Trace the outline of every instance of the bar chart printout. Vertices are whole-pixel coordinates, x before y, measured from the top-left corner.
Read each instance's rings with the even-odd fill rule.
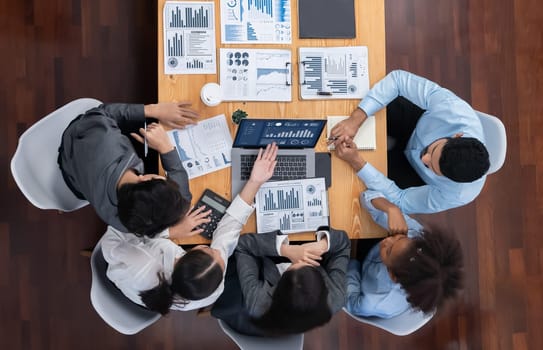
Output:
[[[221,43],[257,43],[286,44],[291,43],[292,38],[291,27],[291,0],[221,0]]]
[[[166,1],[164,8],[163,16],[164,38],[164,60],[165,74],[216,74],[216,67],[215,31],[214,24],[214,2],[194,2]]]
[[[300,59],[299,68],[300,95],[302,99],[359,99],[364,97],[369,90],[368,57],[368,51],[366,46],[355,46],[353,47],[299,48],[299,55]]]
[[[284,233],[290,233],[312,231],[316,230],[319,226],[328,225],[329,221],[328,203],[325,183],[323,178],[306,179],[271,182],[266,183],[262,185],[256,197],[257,232],[262,233],[279,229]]]

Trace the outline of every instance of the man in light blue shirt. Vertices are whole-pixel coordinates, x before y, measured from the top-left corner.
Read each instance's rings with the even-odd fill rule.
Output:
[[[420,114],[413,117],[409,116],[412,127],[396,126],[407,134],[406,141],[401,150],[409,165],[407,169],[401,169],[400,173],[414,170],[420,179],[419,185],[403,188],[387,178],[370,164],[355,169],[359,177],[368,187],[382,192],[386,189],[388,199],[406,214],[417,213],[434,213],[464,205],[475,199],[483,187],[489,165],[488,153],[484,145],[484,137],[481,123],[474,110],[464,101],[451,92],[428,80],[407,72],[398,70],[390,73],[372,88],[349,118],[335,126],[331,131],[331,137],[336,138],[335,145],[353,137],[368,115],[372,115],[399,97],[403,97],[420,108]],[[405,122],[390,113],[387,117],[391,122],[387,124],[389,133],[395,125]],[[392,166],[389,166],[389,176],[393,179],[398,175],[391,172]],[[389,155],[391,161],[395,160]]]

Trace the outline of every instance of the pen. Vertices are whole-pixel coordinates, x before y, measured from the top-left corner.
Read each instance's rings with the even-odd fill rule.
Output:
[[[148,145],[146,136],[147,128],[147,124],[145,120],[144,125],[144,131],[145,129],[144,138],[144,156],[147,157],[148,151]]]
[[[334,136],[332,136],[328,138],[328,141],[335,141],[340,137]]]
[[[332,92],[326,91],[319,91],[318,90],[317,95],[321,95],[330,96],[332,95]]]

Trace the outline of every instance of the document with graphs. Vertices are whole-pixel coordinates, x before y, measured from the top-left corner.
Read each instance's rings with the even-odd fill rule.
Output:
[[[299,73],[300,95],[301,99],[361,99],[366,95],[369,89],[368,49],[364,46],[354,46],[352,47],[331,47],[299,48]]]
[[[290,44],[292,39],[291,10],[291,0],[220,0],[221,38],[222,44],[230,44],[234,43],[243,44]]]
[[[190,125],[183,129],[177,129],[169,131],[168,134],[172,142],[175,146],[184,168],[187,172],[190,179],[231,166],[231,161],[232,139],[224,114],[221,114],[214,117],[202,120],[195,125]]]
[[[216,74],[215,20],[214,19],[214,3],[207,1],[198,2],[184,1],[166,1],[163,12],[164,62],[164,68],[165,74]]]
[[[319,226],[325,226],[329,224],[329,219],[328,200],[324,178],[313,178],[307,179],[268,182],[262,185],[256,196],[256,210],[257,232],[263,233],[279,229],[284,233],[291,233],[312,231],[316,230]]]
[[[267,49],[220,48],[220,84],[222,88],[224,101],[292,101],[291,82],[291,50]]]

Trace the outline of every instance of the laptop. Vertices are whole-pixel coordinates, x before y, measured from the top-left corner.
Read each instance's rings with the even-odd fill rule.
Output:
[[[302,119],[242,119],[237,130],[232,149],[232,198],[239,193],[249,178],[253,164],[260,148],[264,148],[274,141],[279,147],[276,166],[271,181],[291,180],[315,177],[315,152],[314,148],[326,124],[326,120]]]

